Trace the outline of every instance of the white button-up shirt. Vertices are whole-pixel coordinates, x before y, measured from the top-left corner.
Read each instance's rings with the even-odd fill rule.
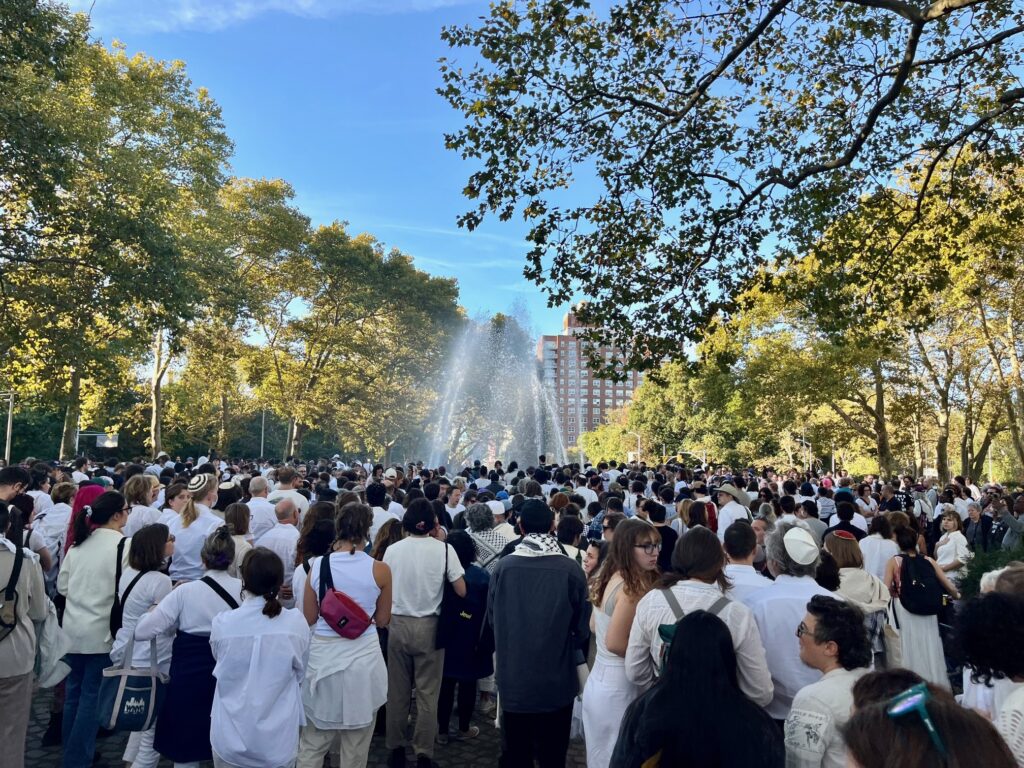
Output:
[[[223,519],[214,514],[209,508],[201,504],[196,504],[199,515],[189,526],[185,527],[180,515],[176,514],[168,520],[167,524],[171,534],[175,536],[175,548],[168,573],[173,581],[190,581],[203,578],[204,572],[201,556],[202,548],[208,536],[224,523]],[[162,516],[161,520],[167,519]]]
[[[771,585],[771,580],[761,575],[750,565],[735,564],[729,563],[725,568],[725,575],[730,579],[732,586],[727,592],[727,596],[748,605],[751,598],[755,593]]]
[[[130,512],[126,523],[123,529],[123,534],[128,537],[132,537],[144,527],[158,522],[162,516],[161,510],[145,505],[134,505]]]
[[[272,619],[262,613],[265,602],[261,597],[251,597],[237,610],[220,614],[214,618],[210,641],[216,665],[213,673],[217,683],[211,714],[211,744],[214,754],[230,765],[242,768],[276,768],[292,765],[297,755],[299,728],[305,724],[301,692],[310,645],[310,629],[299,611],[285,609]]]
[[[274,506],[265,497],[253,497],[247,503],[250,513],[250,523],[249,532],[254,544],[259,545],[261,537],[277,524],[277,520]]]
[[[625,660],[626,677],[633,683],[645,687],[652,683],[660,663],[662,644],[658,629],[661,624],[674,624],[678,621],[661,591],[656,589],[651,591],[639,601],[630,633]],[[764,649],[756,625],[749,609],[739,601],[732,600],[717,614],[729,628],[737,658],[739,685],[745,695],[761,707],[772,700],[772,681],[767,668]],[[686,579],[670,587],[684,612],[709,609],[723,594],[717,585]]]
[[[214,616],[232,609],[225,599],[207,584],[201,581],[193,581],[179,585],[160,601],[155,609],[141,618],[136,626],[135,633],[137,643],[165,634],[173,634],[177,631],[198,635],[210,635]],[[217,583],[241,605],[242,584],[239,579],[229,576],[226,571],[213,570],[204,573]]]
[[[276,523],[274,527],[261,537],[259,546],[272,550],[281,560],[285,573],[291,573],[295,565],[297,543],[300,537],[299,531],[293,524]]]
[[[847,765],[845,745],[840,730],[850,718],[853,702],[852,687],[861,676],[868,672],[867,667],[848,670],[841,668],[826,673],[819,681],[800,690],[794,698],[791,710],[785,724],[786,768],[843,768]]]
[[[718,527],[717,534],[720,541],[724,541],[725,532],[729,525],[738,520],[750,520],[751,516],[748,509],[734,500],[732,500],[718,510]]]
[[[899,548],[895,541],[885,539],[879,534],[871,534],[860,540],[859,544],[864,561],[865,570],[877,577],[884,580],[887,562],[893,557],[899,553]]]
[[[774,687],[774,697],[765,710],[775,719],[780,720],[787,718],[794,697],[798,691],[820,679],[820,672],[804,665],[800,659],[796,630],[806,614],[806,606],[813,595],[823,595],[842,600],[839,595],[830,592],[819,586],[813,578],[781,575],[766,589],[762,590],[750,598],[750,607],[763,641],[768,665]]]

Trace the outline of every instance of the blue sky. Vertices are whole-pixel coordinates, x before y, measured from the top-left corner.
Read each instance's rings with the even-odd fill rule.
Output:
[[[506,311],[524,300],[536,333],[557,333],[566,308],[548,309],[539,291],[521,276],[527,247],[523,223],[488,220],[476,233],[458,229],[455,221],[469,205],[461,193],[472,167],[443,147],[443,133],[459,127],[459,117],[435,91],[440,83],[437,58],[453,54],[439,39],[442,25],[469,23],[487,12],[487,3],[479,0],[94,0],[71,0],[71,8],[91,12],[94,36],[108,43],[120,39],[131,52],[140,51],[159,59],[183,59],[195,86],[205,86],[221,106],[228,133],[235,143],[232,172],[241,176],[283,178],[296,188],[298,206],[318,224],[347,220],[353,233],[366,231],[412,255],[420,268],[433,274],[458,277],[461,301],[471,315]]]

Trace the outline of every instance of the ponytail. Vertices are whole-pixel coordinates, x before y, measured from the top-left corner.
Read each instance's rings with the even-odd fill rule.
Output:
[[[190,494],[183,507],[180,515],[184,529],[188,527],[198,518],[199,514],[196,503],[201,503],[218,484],[217,479],[215,475],[199,474],[190,479],[187,487]]]
[[[270,618],[276,618],[281,612],[283,607],[277,596],[277,592],[276,590],[263,596],[266,602],[262,611],[262,613]]]
[[[24,526],[21,511],[13,505],[0,501],[0,536],[4,536],[17,548],[21,548],[23,545]]]
[[[255,547],[245,554],[241,566],[241,572],[244,589],[251,594],[260,596],[266,601],[261,613],[271,619],[280,615],[283,607],[278,597],[284,578],[284,569],[281,559],[272,551],[264,547]]]
[[[74,521],[73,538],[72,546],[80,546],[91,534],[94,530],[107,524],[112,519],[123,511],[125,504],[125,497],[117,491],[106,491],[96,498],[92,504],[84,507]]]

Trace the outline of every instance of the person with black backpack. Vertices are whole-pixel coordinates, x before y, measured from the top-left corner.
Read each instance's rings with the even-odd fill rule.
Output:
[[[4,765],[13,768],[22,768],[33,688],[33,670],[36,653],[36,633],[32,622],[45,620],[48,606],[42,571],[38,562],[27,548],[22,547],[23,528],[20,511],[0,500],[0,741],[4,746]]]
[[[949,683],[938,624],[938,616],[946,599],[960,597],[957,589],[933,559],[918,553],[918,534],[910,527],[902,526],[896,529],[896,541],[901,551],[887,563],[884,581],[892,596],[889,612],[890,624],[899,632],[902,661],[900,665],[917,673],[928,681],[949,689]]]

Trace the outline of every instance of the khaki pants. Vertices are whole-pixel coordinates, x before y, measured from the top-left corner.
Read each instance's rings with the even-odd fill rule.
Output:
[[[416,755],[433,756],[434,743],[437,732],[437,708],[444,662],[444,650],[435,650],[437,617],[410,617],[393,615],[389,628],[388,653],[388,694],[386,716],[386,745],[389,750],[407,746],[406,729],[411,707],[411,696],[414,686],[416,693],[417,716],[412,742]]]
[[[330,749],[334,741],[338,742],[339,765],[343,768],[365,768],[376,721],[363,728],[340,730],[322,730],[309,723],[302,727],[300,734],[298,756],[296,768],[321,768],[324,756]]]
[[[0,768],[23,768],[27,731],[30,713],[33,683],[33,673],[29,673],[11,677],[0,677],[0,746]]]

